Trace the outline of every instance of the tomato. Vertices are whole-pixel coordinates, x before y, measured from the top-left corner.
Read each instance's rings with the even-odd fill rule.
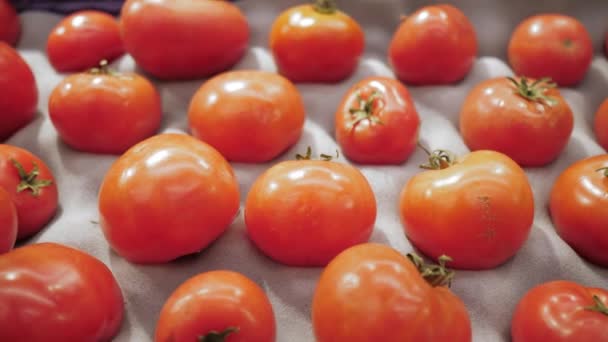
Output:
[[[20,37],[21,33],[21,23],[17,13],[8,0],[0,0],[0,40],[14,46],[16,45]]]
[[[16,50],[4,42],[0,42],[0,80],[0,115],[0,142],[8,138],[33,120],[37,108],[38,98],[38,93],[36,81],[33,73],[29,66]]]
[[[264,162],[274,159],[297,141],[301,135],[305,119],[305,110],[303,101],[296,87],[287,79],[274,73],[263,71],[233,71],[221,74],[205,82],[195,94],[191,101],[189,111],[189,125],[194,136],[210,144],[229,160],[237,162]]]
[[[145,78],[134,73],[120,74],[111,71],[102,62],[102,66],[85,73],[74,74],[66,78],[54,88],[49,99],[49,116],[54,126],[57,130],[62,140],[75,149],[93,153],[109,153],[118,154],[122,153],[135,144],[155,134],[160,127],[162,112],[160,96],[152,83]]]
[[[14,246],[16,241],[18,229],[18,223],[17,212],[10,195],[4,189],[0,188],[0,254],[10,251]]]
[[[330,83],[340,81],[350,76],[357,67],[365,45],[365,39],[363,30],[355,20],[337,8],[334,0],[315,0],[314,6],[309,4],[292,7],[281,13],[275,20],[272,26],[269,39],[270,48],[280,73],[295,82],[307,82]]]
[[[594,127],[595,134],[598,142],[607,152],[608,150],[608,99],[606,99],[599,107],[595,116]]]
[[[389,61],[399,79],[406,83],[418,85],[446,84],[458,82],[467,75],[472,67],[478,52],[478,44],[474,26],[462,11],[451,5],[444,4],[422,7],[403,20],[394,34],[389,46]]]
[[[238,7],[226,1],[204,0],[127,0],[122,7],[121,22],[124,44],[126,49],[141,68],[153,76],[163,79],[189,79],[207,77],[228,69],[238,62],[245,54],[249,41],[249,29],[247,20]]]
[[[135,263],[160,263],[170,261],[182,256],[199,252],[204,249],[221,235],[233,221],[239,208],[239,192],[237,180],[230,164],[212,147],[188,135],[168,133],[149,138],[135,145],[121,156],[111,167],[105,176],[99,194],[100,225],[112,249],[128,260]]]
[[[520,78],[514,79],[500,77],[482,81],[470,91],[463,104],[460,114],[460,132],[467,146],[472,150],[489,149],[504,153],[523,166],[544,166],[557,159],[568,143],[573,130],[574,121],[572,109],[550,81]]]
[[[337,140],[344,154],[351,160],[359,163],[382,164],[399,164],[407,160],[414,150],[416,146],[420,124],[420,119],[412,99],[407,89],[398,81],[389,78],[373,76],[360,81],[347,91],[335,115],[335,132]]]
[[[538,341],[553,342],[604,341],[608,340],[608,291],[598,288],[590,288],[571,281],[553,281],[536,286],[526,293],[517,306],[513,316],[511,332],[513,342],[534,342]]]
[[[374,194],[367,180],[359,170],[352,166],[334,161],[312,160],[309,151],[304,160],[286,161],[275,165],[259,176],[252,186],[247,197],[245,207],[245,221],[249,238],[264,254],[281,263],[294,266],[323,266],[343,250],[353,245],[367,241],[372,233],[376,217],[376,202]]]
[[[163,307],[157,324],[155,342],[225,341],[236,342],[275,342],[276,326],[273,310],[270,302],[263,290],[254,282],[242,274],[230,271],[219,270],[202,273],[189,279],[180,285],[170,296]]]
[[[508,47],[508,61],[516,74],[534,78],[551,77],[559,86],[572,86],[578,84],[585,76],[591,64],[593,53],[593,44],[587,29],[575,18],[559,14],[542,14],[530,17],[521,22],[515,29],[511,36]]]
[[[123,297],[119,285],[111,272],[105,264],[91,256],[77,249],[53,243],[39,243],[18,248],[6,254],[0,256],[0,301],[3,305],[0,311],[0,341],[109,341],[118,333],[122,322],[124,311]]]
[[[425,265],[420,258],[414,255],[405,257],[389,246],[371,243],[366,243],[349,248],[332,260],[322,273],[314,294],[312,305],[312,321],[317,342],[364,342],[368,341],[401,342],[449,341],[454,342],[468,342],[472,340],[471,324],[468,313],[462,301],[449,290],[447,286],[453,277],[453,272],[445,269],[444,260],[438,265]],[[424,270],[430,273],[426,279],[420,274]]]

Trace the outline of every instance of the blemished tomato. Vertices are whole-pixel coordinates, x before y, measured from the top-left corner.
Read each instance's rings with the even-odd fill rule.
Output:
[[[55,341],[110,341],[118,332],[122,323],[124,312],[123,298],[120,287],[108,267],[99,260],[84,252],[70,247],[52,243],[39,243],[18,248],[0,256],[0,302],[2,306],[0,313],[0,341],[25,341],[32,342]]]
[[[519,75],[534,78],[551,77],[559,86],[572,86],[578,84],[585,76],[591,64],[593,53],[593,44],[587,29],[575,18],[559,14],[544,14],[530,17],[521,22],[512,33],[508,47],[508,60],[515,73]]]
[[[409,254],[407,258],[389,246],[371,243],[366,243],[349,248],[332,260],[322,273],[314,294],[312,305],[312,321],[317,342],[363,342],[372,341],[395,342],[433,342],[437,341],[468,342],[472,340],[471,324],[468,313],[463,302],[449,290],[448,286],[454,274],[445,268],[444,260],[438,265],[427,265],[417,256]],[[430,273],[425,280],[420,273],[425,270]]]
[[[608,209],[608,153],[583,159],[571,165],[558,177],[553,186],[550,198],[550,211],[554,226],[559,236],[575,250],[578,254],[591,261],[608,268]]]
[[[233,169],[220,153],[207,144],[187,135],[168,133],[149,138],[135,145],[121,156],[111,167],[104,178],[99,195],[100,224],[104,234],[112,249],[129,261],[136,263],[159,263],[168,262],[182,256],[199,252],[204,249],[224,233],[235,217],[239,208],[239,188]]]
[[[180,285],[171,295],[164,304],[156,329],[155,342],[189,342],[193,341],[222,342],[274,342],[276,337],[276,323],[271,303],[262,289],[254,282],[242,274],[231,271],[219,270],[200,274],[189,279]]]
[[[513,79],[499,77],[482,81],[469,92],[462,106],[460,114],[460,132],[467,146],[472,150],[494,150],[506,154],[522,166],[538,167],[546,165],[557,159],[568,143],[573,130],[574,120],[572,110],[557,88],[550,81],[521,78]]]
[[[603,147],[608,152],[608,99],[605,99],[600,106],[597,111],[595,116],[594,125],[594,131],[599,145]]]
[[[223,73],[205,82],[195,94],[191,101],[188,114],[190,128],[194,136],[213,146],[228,160],[238,162],[265,162],[275,158],[298,141],[301,135],[305,119],[305,110],[303,100],[296,87],[287,79],[277,74],[264,71],[234,71]]]
[[[122,74],[116,73],[110,70],[102,63],[101,67],[92,69],[88,72],[70,75],[56,86],[49,97],[49,116],[60,137],[66,144],[77,150],[93,153],[103,153],[118,154],[122,153],[135,144],[155,134],[160,126],[162,114],[161,99],[154,85],[145,78],[134,73]]]
[[[414,176],[407,182],[402,191],[400,199],[400,212],[406,235],[415,247],[428,256],[435,259],[444,254],[452,258],[451,266],[455,268],[477,270],[494,268],[505,262],[517,253],[527,239],[533,224],[534,214],[534,203],[532,190],[524,170],[506,155],[493,151],[475,151],[457,159],[444,151],[435,151],[430,155],[428,170]]]
[[[17,44],[21,33],[21,23],[19,18],[15,10],[12,6],[8,0],[0,0],[0,40],[9,44],[13,46]]]
[[[227,1],[203,0],[128,0],[124,3],[121,13],[121,24],[125,48],[143,70],[160,79],[190,79],[206,77],[227,70],[238,62],[244,55],[249,43],[249,28],[247,20],[239,8]]]
[[[0,42],[0,84],[0,123],[0,141],[4,141],[33,120],[37,108],[38,100],[38,91],[35,77],[31,69],[24,59],[20,56],[16,50],[4,42]]]
[[[389,47],[389,61],[399,79],[406,83],[416,85],[450,84],[462,80],[469,72],[477,56],[478,50],[478,43],[474,26],[462,11],[451,5],[443,4],[423,7],[404,19],[394,34]]]
[[[55,216],[58,206],[58,191],[54,176],[43,160],[24,149],[11,145],[1,144],[0,149],[0,185],[10,196],[16,208],[18,217],[18,240],[32,236],[38,232]]]
[[[10,251],[14,246],[16,241],[18,229],[18,223],[17,212],[14,203],[13,203],[10,195],[4,189],[0,188],[0,254]]]
[[[335,132],[337,140],[344,154],[351,160],[359,163],[378,164],[399,164],[407,160],[415,149],[418,138],[420,119],[410,94],[406,87],[396,80],[384,77],[373,76],[360,81],[347,91],[335,115]]]
[[[536,286],[526,293],[517,306],[512,320],[511,333],[513,342],[561,342],[604,341],[608,340],[608,292],[604,289],[587,287],[571,281],[553,281]]]
[[[309,4],[292,7],[281,13],[273,23],[269,39],[269,45],[280,73],[295,82],[333,83],[349,77],[357,67],[365,45],[365,39],[363,30],[355,20],[337,8],[334,0],[315,0],[315,4]]]
[[[366,178],[357,168],[343,163],[324,160],[310,160],[310,148],[304,160],[286,161],[275,165],[259,176],[252,186],[247,197],[245,207],[245,221],[249,238],[264,254],[274,260],[287,265],[309,267],[324,266],[339,253],[350,246],[368,241],[372,233],[376,217],[376,203],[375,196]]]

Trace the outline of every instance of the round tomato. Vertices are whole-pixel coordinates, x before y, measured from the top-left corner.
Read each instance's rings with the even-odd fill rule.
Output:
[[[608,150],[608,99],[606,99],[600,106],[595,116],[594,127],[595,134],[598,142],[607,152]]]
[[[124,311],[123,297],[119,285],[111,272],[105,264],[84,252],[65,246],[52,243],[41,243],[21,247],[0,256],[0,302],[3,306],[0,312],[0,341],[26,341],[31,342],[54,341],[110,341],[118,332],[122,322]]]
[[[274,159],[297,141],[301,135],[305,119],[305,110],[303,101],[296,87],[287,79],[274,73],[262,71],[234,71],[221,74],[204,83],[191,100],[189,111],[189,124],[194,136],[210,144],[229,160],[237,162],[264,162]]]
[[[389,60],[398,78],[406,83],[420,85],[447,84],[459,81],[467,75],[472,67],[478,52],[478,46],[475,28],[463,12],[455,7],[446,4],[423,7],[404,19],[394,34],[389,47]]]
[[[334,0],[316,0],[314,5],[302,5],[290,8],[283,12],[277,17],[272,26],[269,39],[270,48],[280,73],[295,82],[337,82],[350,76],[357,67],[365,45],[364,32],[358,23],[348,15],[338,10]]]
[[[317,342],[361,342],[372,341],[395,342],[431,342],[437,341],[468,342],[472,340],[471,324],[468,313],[463,302],[450,291],[447,286],[453,277],[453,272],[445,269],[445,256],[439,265],[425,265],[420,258],[414,255],[408,255],[409,259],[400,254],[389,246],[369,243],[350,247],[332,260],[322,273],[313,297],[312,308],[313,327]],[[421,274],[424,270],[426,274],[426,280]]]
[[[593,44],[590,36],[584,25],[574,18],[559,14],[543,14],[527,18],[517,26],[511,36],[508,47],[508,61],[516,74],[534,78],[550,77],[561,86],[574,86],[582,80],[590,67],[593,55]]]
[[[344,154],[350,159],[359,163],[382,164],[398,164],[407,160],[414,150],[416,146],[420,124],[420,119],[408,90],[398,81],[392,79],[374,76],[362,80],[353,86],[344,97],[335,115],[335,132],[337,140]]]
[[[21,23],[17,13],[8,0],[0,0],[0,40],[14,46],[17,43],[21,33]]]
[[[103,62],[101,67],[93,69],[89,72],[70,75],[55,87],[49,98],[49,116],[63,141],[77,150],[94,153],[108,153],[119,154],[124,152],[130,147],[156,133],[160,126],[162,112],[160,96],[152,83],[143,77],[133,73],[127,74],[119,74],[109,71]]]
[[[500,77],[483,81],[471,90],[465,100],[460,113],[460,132],[467,146],[472,150],[488,149],[504,153],[523,166],[544,166],[555,160],[567,145],[573,130],[574,120],[573,114],[568,104],[550,81],[521,78],[515,79]]]
[[[17,212],[10,195],[4,189],[0,188],[0,254],[10,251],[14,246],[16,241],[18,229],[18,223]]]
[[[192,137],[181,134],[160,134],[136,144],[115,162],[105,176],[99,194],[100,225],[106,238],[113,249],[129,261],[137,263],[162,263],[203,250],[221,235],[233,221],[239,208],[239,187],[234,173],[229,163],[212,147]]]
[[[552,281],[535,287],[525,294],[517,306],[512,320],[511,333],[513,342],[535,342],[539,341],[552,342],[608,341],[608,291],[598,288],[589,288],[570,281]]]
[[[156,329],[155,342],[187,342],[196,341],[221,342],[225,341],[236,342],[275,342],[276,326],[273,310],[270,302],[263,290],[254,282],[245,276],[235,272],[220,270],[203,273],[188,279],[175,290],[164,304]]]
[[[163,79],[189,79],[206,77],[228,69],[238,62],[243,57],[249,42],[249,29],[247,20],[238,7],[226,1],[206,0],[128,0],[124,3],[121,13],[121,24],[125,48],[142,69],[154,76]]]

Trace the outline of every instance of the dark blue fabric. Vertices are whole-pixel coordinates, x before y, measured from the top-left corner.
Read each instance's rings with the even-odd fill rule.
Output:
[[[41,10],[65,14],[80,10],[91,9],[100,10],[114,14],[118,14],[124,0],[42,0],[11,0],[11,2],[19,12],[27,10]]]

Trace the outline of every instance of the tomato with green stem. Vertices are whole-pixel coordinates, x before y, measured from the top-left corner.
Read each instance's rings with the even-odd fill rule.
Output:
[[[0,41],[6,42],[8,44],[14,46],[16,45],[20,37],[21,33],[21,23],[18,14],[14,8],[8,0],[0,0]]]
[[[608,98],[602,102],[595,115],[594,124],[594,129],[595,135],[600,146],[604,148],[608,152]]]
[[[18,224],[17,211],[10,195],[4,189],[0,187],[0,254],[10,251],[14,246],[16,241],[18,230]]]

